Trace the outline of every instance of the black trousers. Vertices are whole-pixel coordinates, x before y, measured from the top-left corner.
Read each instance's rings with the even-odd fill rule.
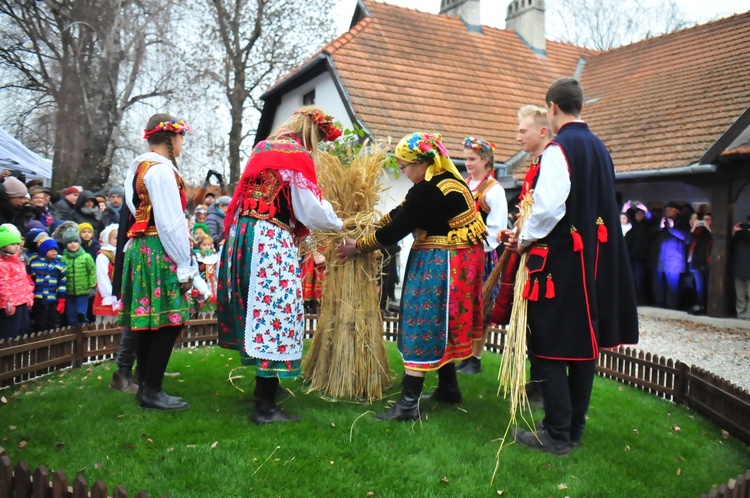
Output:
[[[560,441],[579,441],[583,434],[586,421],[585,416],[589,406],[595,372],[596,360],[576,361],[552,360],[536,357],[534,362],[541,384],[544,402],[545,414],[543,422],[545,428],[551,437]]]
[[[158,330],[148,330],[136,332],[138,334],[136,347],[138,365],[139,385],[158,390],[162,388],[163,377],[176,340],[182,330],[182,326],[174,326],[172,327],[164,327]]]
[[[45,331],[54,329],[59,327],[60,321],[60,316],[57,312],[57,302],[46,302],[41,299],[35,299],[31,313],[35,331]]]

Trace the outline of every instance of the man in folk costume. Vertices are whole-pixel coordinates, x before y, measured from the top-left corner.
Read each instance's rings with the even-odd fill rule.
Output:
[[[519,197],[519,203],[532,192],[537,181],[542,153],[553,137],[547,118],[546,109],[533,105],[524,105],[518,112],[519,125],[516,139],[526,153],[530,154],[532,160],[524,179]],[[507,325],[510,319],[513,302],[513,291],[520,257],[518,253],[511,253],[501,279],[500,291],[496,298],[490,319],[491,322],[500,325]],[[531,363],[530,374],[530,381],[526,386],[526,393],[532,407],[543,407],[542,395],[533,355],[529,355]],[[498,236],[498,241],[501,237],[502,231]]]
[[[403,377],[401,398],[388,411],[374,414],[377,419],[406,421],[420,418],[419,403],[426,372],[438,370],[438,387],[430,397],[437,402],[460,403],[462,398],[457,379],[455,361],[465,359],[471,355],[472,341],[481,337],[483,325],[482,280],[484,269],[483,240],[488,232],[469,189],[450,158],[438,134],[412,133],[401,139],[394,152],[400,169],[413,183],[403,202],[381,220],[381,227],[356,239],[347,239],[336,249],[337,255],[345,260],[361,252],[371,252],[397,242],[410,233],[415,234],[404,277],[399,326],[398,347],[404,361],[405,372]]]
[[[259,142],[254,148],[226,213],[225,222],[226,243],[219,264],[218,298],[219,346],[240,351],[242,363],[256,365],[255,405],[251,420],[257,425],[300,420],[298,416],[285,413],[277,408],[275,400],[280,378],[293,378],[300,375],[304,333],[302,288],[298,256],[298,241],[312,230],[341,230],[344,224],[336,215],[330,203],[322,199],[315,170],[319,142],[336,140],[342,133],[330,116],[315,106],[306,106],[299,109],[266,140]]]
[[[548,119],[557,137],[544,151],[533,196],[534,202],[531,214],[519,233],[506,242],[507,249],[519,253],[529,251],[527,263],[529,278],[523,291],[528,302],[529,349],[534,356],[542,384],[545,412],[543,423],[535,433],[517,428],[514,437],[520,444],[559,455],[568,454],[572,447],[579,447],[584,430],[599,349],[638,343],[638,324],[635,295],[614,191],[614,165],[605,146],[579,117],[583,106],[583,89],[574,78],[562,78],[553,83],[546,96]]]

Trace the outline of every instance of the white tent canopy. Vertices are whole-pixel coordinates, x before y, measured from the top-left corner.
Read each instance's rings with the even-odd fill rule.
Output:
[[[23,172],[28,178],[51,179],[52,175],[52,160],[44,158],[30,150],[19,141],[0,128],[0,169],[9,169]]]

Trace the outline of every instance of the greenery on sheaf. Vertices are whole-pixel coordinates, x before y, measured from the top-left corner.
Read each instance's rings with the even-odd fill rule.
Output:
[[[499,356],[487,353],[483,359],[484,374],[459,379],[465,400],[458,407],[422,402],[423,420],[417,424],[374,421],[369,412],[384,410],[386,400],[369,405],[305,394],[303,381],[282,381],[294,395],[282,403],[285,410],[302,415],[302,422],[258,427],[250,423],[253,371],[241,366],[236,352],[209,347],[175,351],[168,370],[181,375],[165,378],[165,391],[183,396],[192,409],[181,413],[146,412],[137,406],[133,396],[108,389],[114,366],[112,361],[63,372],[0,392],[0,442],[14,463],[24,459],[32,469],[40,465],[65,472],[70,479],[82,472],[90,484],[101,478],[111,491],[121,482],[131,494],[143,488],[152,496],[189,497],[308,497],[360,497],[509,496],[522,497],[663,496],[696,496],[750,468],[750,449],[686,408],[674,405],[611,380],[597,378],[582,447],[563,459],[508,443],[502,451],[494,484],[490,483],[496,462],[496,455],[509,418],[507,402],[496,396]],[[395,380],[402,376],[401,362],[393,344],[387,346]],[[436,374],[427,374],[426,391],[431,391],[437,384]],[[389,391],[389,400],[396,400],[400,389],[397,381]],[[543,412],[535,411],[538,422]]]
[[[335,141],[326,143],[324,150],[329,153],[339,158],[343,165],[348,165],[352,163],[353,158],[362,153],[363,147],[368,146],[370,142],[365,139],[366,135],[366,131],[356,124],[353,124],[351,129],[344,129],[340,138]],[[393,173],[396,179],[400,177],[400,170],[395,157],[392,153],[388,153],[383,166],[384,169]]]

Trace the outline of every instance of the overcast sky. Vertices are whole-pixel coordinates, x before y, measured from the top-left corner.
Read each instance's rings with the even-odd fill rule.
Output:
[[[678,7],[686,20],[700,24],[741,12],[750,11],[750,0],[675,0]],[[501,28],[505,28],[505,10],[511,0],[481,0],[481,8],[482,24]],[[342,33],[347,30],[356,4],[356,0],[333,0],[337,3],[334,9],[338,26],[338,31]],[[387,3],[413,8],[433,13],[438,13],[440,5],[440,0],[388,0]],[[547,39],[558,39],[557,27],[547,18]],[[651,6],[666,2],[659,0],[643,0],[644,4]],[[546,0],[548,10],[555,0]]]

